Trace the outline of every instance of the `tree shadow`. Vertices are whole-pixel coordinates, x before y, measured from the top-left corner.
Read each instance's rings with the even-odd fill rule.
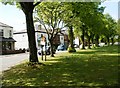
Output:
[[[118,65],[119,67],[118,59],[118,55],[100,55],[102,54],[96,51],[87,51],[87,54],[85,51],[81,51],[70,55],[62,56],[57,57],[53,59],[47,59],[49,60],[44,63],[47,65],[43,66],[40,66],[33,68],[30,67],[25,64],[21,65],[16,68],[12,69],[11,70],[7,72],[7,79],[3,75],[3,85],[15,85],[22,86],[20,85],[29,86],[70,86],[86,87],[91,87],[110,86],[117,86],[119,85],[118,80],[118,70],[119,72]],[[82,52],[83,55],[81,55],[81,52]],[[10,76],[13,75],[14,73],[14,76]]]

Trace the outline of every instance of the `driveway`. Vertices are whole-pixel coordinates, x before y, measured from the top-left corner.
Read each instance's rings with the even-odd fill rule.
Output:
[[[21,53],[23,54],[18,54],[4,55],[0,55],[0,72],[3,71],[10,69],[10,67],[11,67],[20,63],[23,61],[28,59],[29,55],[29,53]]]

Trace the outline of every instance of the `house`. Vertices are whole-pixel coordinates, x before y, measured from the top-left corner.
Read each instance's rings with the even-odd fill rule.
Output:
[[[10,26],[6,24],[0,22],[0,50],[1,48],[0,53],[2,53],[2,51],[10,50],[14,50],[15,48],[15,42],[16,42],[13,38],[13,27]]]
[[[16,32],[14,32],[14,36],[13,34],[15,40],[17,41],[15,44],[16,47],[14,48],[19,49],[25,49],[23,48],[28,49],[29,49],[28,40],[27,34],[27,30],[26,29]],[[37,48],[39,49],[41,45],[40,40],[41,42],[41,36],[43,36],[47,39],[46,40],[48,46],[49,44],[48,36],[45,29],[41,28],[41,26],[39,25],[35,25],[35,30],[36,44]],[[54,40],[54,42],[53,43],[58,45],[62,43],[62,44],[67,43],[68,43],[67,40],[68,42],[68,38],[66,34],[62,33],[61,33],[59,34],[58,34]]]

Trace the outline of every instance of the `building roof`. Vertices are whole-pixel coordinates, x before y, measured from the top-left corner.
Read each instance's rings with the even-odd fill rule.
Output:
[[[0,37],[0,42],[17,42],[12,38],[8,38]]]
[[[8,25],[1,22],[0,23],[1,28],[2,27],[6,27],[13,28],[13,27]]]
[[[16,31],[12,34],[22,34],[27,33],[27,29],[22,29],[24,30]],[[61,32],[57,34],[60,35],[68,35],[68,34],[67,30],[61,30]],[[35,32],[42,33],[46,33],[46,30],[43,28],[40,29],[42,30],[35,30]]]

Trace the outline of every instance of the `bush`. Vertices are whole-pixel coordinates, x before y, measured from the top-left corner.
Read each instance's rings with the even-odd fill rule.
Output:
[[[69,47],[68,48],[68,52],[76,52],[75,48]]]
[[[25,53],[26,49],[25,48],[21,51],[24,53]]]

